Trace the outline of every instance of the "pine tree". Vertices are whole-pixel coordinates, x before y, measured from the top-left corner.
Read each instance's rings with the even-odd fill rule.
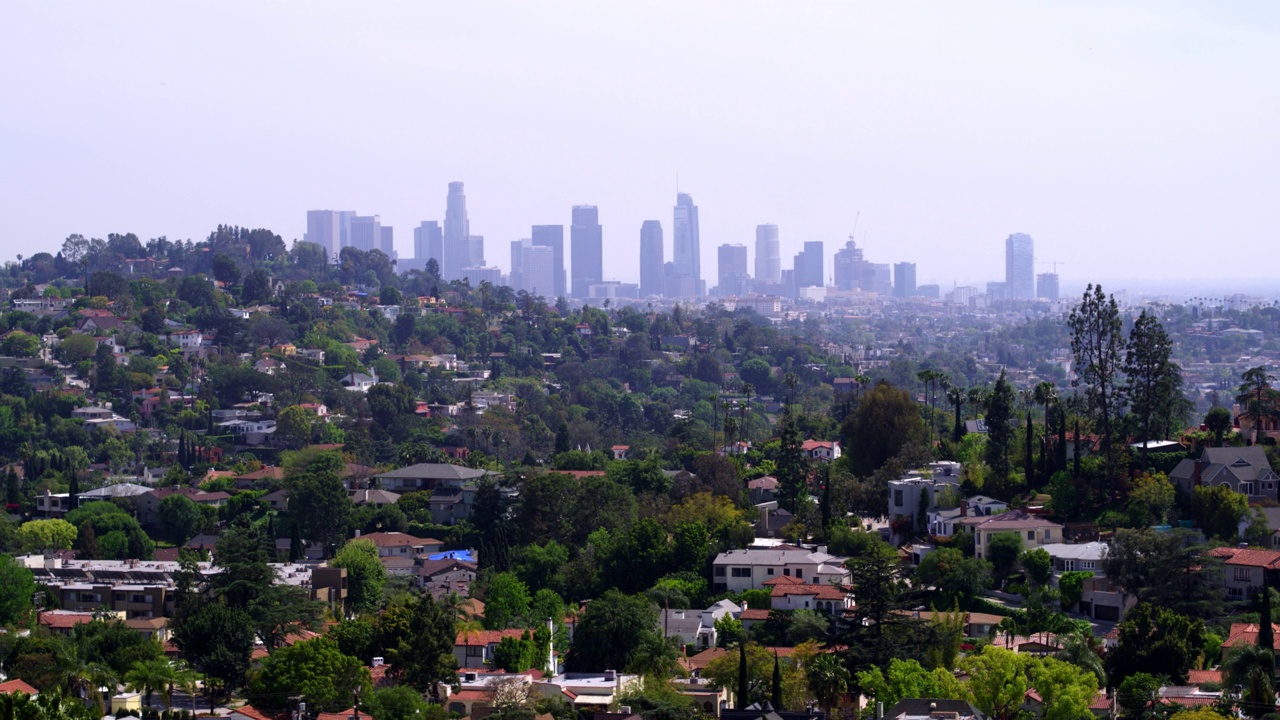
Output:
[[[804,455],[800,430],[792,411],[788,408],[784,413],[780,430],[780,448],[775,470],[775,474],[779,482],[778,495],[780,506],[795,513],[800,499],[807,494],[808,462]]]

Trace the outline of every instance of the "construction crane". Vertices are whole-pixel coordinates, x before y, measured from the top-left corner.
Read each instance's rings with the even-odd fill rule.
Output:
[[[1057,270],[1058,266],[1067,263],[1054,260],[1055,261],[1042,261],[1041,265],[1048,264],[1052,265],[1054,274],[1057,274]]]

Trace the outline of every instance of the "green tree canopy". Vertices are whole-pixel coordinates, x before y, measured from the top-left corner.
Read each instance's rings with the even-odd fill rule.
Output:
[[[332,639],[319,637],[279,649],[268,656],[259,670],[255,672],[248,686],[248,698],[256,708],[270,712],[280,712],[287,709],[290,696],[305,695],[309,706],[319,712],[337,712],[351,706],[358,687],[367,701],[372,689],[372,682],[368,669],[356,658],[343,654]]]
[[[348,582],[348,603],[353,610],[360,613],[371,613],[378,609],[382,601],[387,578],[385,567],[379,558],[378,549],[371,540],[357,538],[350,541],[341,549],[329,563],[331,567],[347,569]]]

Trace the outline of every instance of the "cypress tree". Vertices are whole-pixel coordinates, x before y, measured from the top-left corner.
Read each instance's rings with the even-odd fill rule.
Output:
[[[1261,589],[1262,597],[1262,605],[1260,615],[1259,632],[1257,644],[1272,651],[1269,656],[1274,658],[1274,640],[1271,613],[1271,604],[1270,589],[1266,571],[1264,569],[1263,578],[1264,582]]]
[[[775,711],[781,710],[783,705],[782,702],[783,697],[782,690],[782,678],[779,659],[775,649],[774,656],[774,661],[771,690],[771,703]]]
[[[1073,457],[1073,474],[1076,479],[1081,478],[1081,466],[1082,442],[1079,418],[1075,423],[1075,439]]]
[[[302,548],[302,542],[299,525],[295,518],[291,525],[290,536],[290,545],[289,558],[290,562],[297,562],[303,557]]]
[[[1057,450],[1057,457],[1056,470],[1065,470],[1067,466],[1066,459],[1066,411],[1059,406],[1058,411],[1059,422],[1058,429],[1059,442]]]
[[[744,636],[739,643],[739,665],[737,689],[737,709],[741,710],[745,710],[749,703],[748,699],[749,687],[747,673],[746,640]]]
[[[80,489],[78,473],[73,470],[70,477],[70,482],[68,502],[68,506],[69,510],[74,510],[78,508],[78,504]]]
[[[1024,470],[1027,487],[1031,488],[1035,487],[1035,469],[1033,461],[1033,449],[1032,447],[1033,431],[1032,419],[1029,410],[1026,415],[1025,450]]]

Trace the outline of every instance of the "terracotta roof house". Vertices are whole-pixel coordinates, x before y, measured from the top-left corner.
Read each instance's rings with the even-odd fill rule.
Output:
[[[504,637],[521,638],[526,629],[514,628],[502,630],[483,630],[458,633],[455,640],[454,655],[460,668],[480,668],[491,667],[493,662],[493,652]]]
[[[21,693],[32,696],[38,695],[39,691],[28,683],[21,679],[12,679],[4,682],[0,682],[0,694],[10,695],[16,693]]]
[[[1280,569],[1280,551],[1229,547],[1220,547],[1209,551],[1208,556],[1220,559],[1223,563],[1222,582],[1229,599],[1236,600],[1246,599],[1255,591],[1263,586],[1265,572]]]
[[[444,542],[429,538],[424,539],[400,532],[375,532],[362,535],[359,539],[370,540],[378,549],[380,557],[399,556],[424,557],[432,553],[439,552]]]

